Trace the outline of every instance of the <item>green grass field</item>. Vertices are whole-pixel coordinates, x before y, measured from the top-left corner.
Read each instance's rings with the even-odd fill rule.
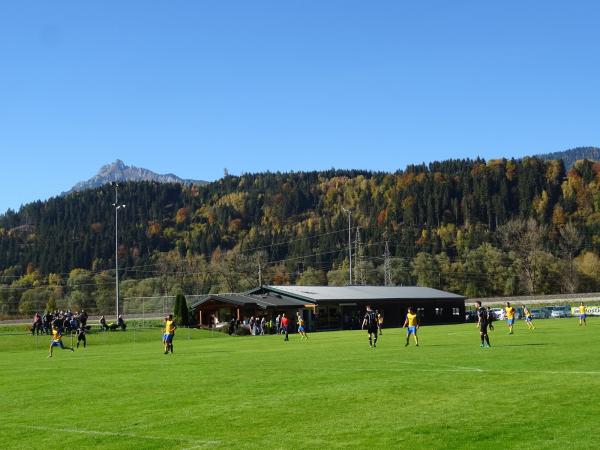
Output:
[[[520,320],[512,336],[507,335],[504,324],[496,322],[496,330],[490,333],[493,349],[481,349],[475,324],[422,327],[420,331],[421,346],[404,348],[404,329],[386,329],[375,350],[369,348],[365,332],[352,331],[313,333],[307,342],[294,335],[286,343],[278,336],[236,337],[196,330],[178,330],[174,355],[162,355],[160,329],[89,334],[87,350],[57,351],[52,359],[46,358],[48,338],[14,333],[17,328],[0,330],[3,345],[0,354],[0,399],[3,405],[0,426],[0,448],[82,448],[97,447],[114,449],[257,448],[554,448],[597,448],[600,417],[600,319],[589,319],[587,328],[577,326],[576,318],[537,321],[538,329],[530,333]]]

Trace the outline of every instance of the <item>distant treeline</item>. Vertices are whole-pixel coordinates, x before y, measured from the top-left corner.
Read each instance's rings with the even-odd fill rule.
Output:
[[[567,171],[562,161],[526,158],[519,160],[455,160],[410,166],[397,173],[334,170],[318,172],[265,173],[228,176],[212,184],[187,186],[144,182],[121,184],[118,201],[128,206],[119,211],[119,264],[124,296],[240,291],[256,286],[260,280],[265,284],[346,284],[348,278],[348,209],[352,214],[353,283],[384,284],[386,267],[393,284],[421,284],[474,296],[589,291],[600,287],[600,262],[597,256],[600,245],[600,165],[584,159]],[[114,297],[114,187],[108,186],[29,204],[0,216],[0,306],[5,314],[19,310],[26,313],[51,299],[74,306],[109,308]],[[389,250],[388,264],[384,264],[386,243]]]

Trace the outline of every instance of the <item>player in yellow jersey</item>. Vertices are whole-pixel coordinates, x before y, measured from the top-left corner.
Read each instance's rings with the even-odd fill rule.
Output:
[[[168,354],[169,352],[173,353],[173,340],[175,332],[176,326],[171,313],[169,316],[165,318],[165,326],[163,335],[163,339],[164,349],[165,349],[164,354]]]
[[[586,313],[586,308],[583,302],[581,302],[579,308],[578,306],[579,318],[579,323],[580,327],[582,325],[587,326],[586,321],[587,314]]]
[[[416,346],[419,346],[418,338],[417,333],[418,327],[419,327],[417,314],[415,312],[412,307],[409,307],[407,315],[403,327],[408,327],[407,330],[406,342],[405,346],[409,346],[409,339],[411,334],[413,335],[415,340]]]
[[[506,316],[506,318],[509,330],[509,334],[513,334],[513,330],[515,317],[515,311],[513,307],[511,306],[510,302],[506,302],[505,312]]]
[[[298,328],[298,333],[300,334],[302,339],[308,339],[308,337],[305,330],[305,324],[304,320],[298,311],[296,320]]]
[[[53,347],[59,347],[64,350],[71,350],[72,353],[75,350],[71,347],[67,347],[69,348],[64,347],[62,340],[62,335],[58,327],[54,326],[53,325],[52,332],[52,336],[49,349],[49,353],[48,357],[52,357],[53,355]]]
[[[524,313],[526,324],[527,322],[528,329],[533,330],[536,328],[533,324],[533,317],[531,312],[526,305],[523,305],[523,315]]]

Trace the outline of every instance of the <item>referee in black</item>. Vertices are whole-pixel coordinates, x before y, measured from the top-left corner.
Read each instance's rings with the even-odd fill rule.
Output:
[[[482,348],[486,347],[490,348],[490,343],[488,333],[488,324],[489,326],[488,317],[488,313],[486,309],[482,305],[480,301],[476,301],[478,322],[477,325],[480,331],[480,336],[481,342],[480,347]]]

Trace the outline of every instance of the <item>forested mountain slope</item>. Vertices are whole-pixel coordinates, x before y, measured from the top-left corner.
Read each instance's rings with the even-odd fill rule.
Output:
[[[343,208],[352,212],[353,283],[382,284],[384,280],[384,254],[387,241],[391,281],[395,284],[423,284],[472,296],[529,293],[571,292],[597,289],[600,282],[600,264],[597,255],[600,244],[600,164],[582,160],[567,172],[561,161],[526,158],[519,160],[455,160],[412,166],[398,173],[376,173],[365,171],[338,171],[247,174],[227,177],[204,186],[146,182],[126,183],[119,187],[119,202],[128,206],[119,212],[119,255],[123,295],[152,295],[178,292],[193,293],[242,290],[258,285],[259,267],[263,283],[342,284],[348,283],[348,217]],[[26,205],[18,212],[10,211],[0,217],[0,301],[8,311],[53,299],[78,306],[109,307],[114,287],[114,189],[109,185]]]

